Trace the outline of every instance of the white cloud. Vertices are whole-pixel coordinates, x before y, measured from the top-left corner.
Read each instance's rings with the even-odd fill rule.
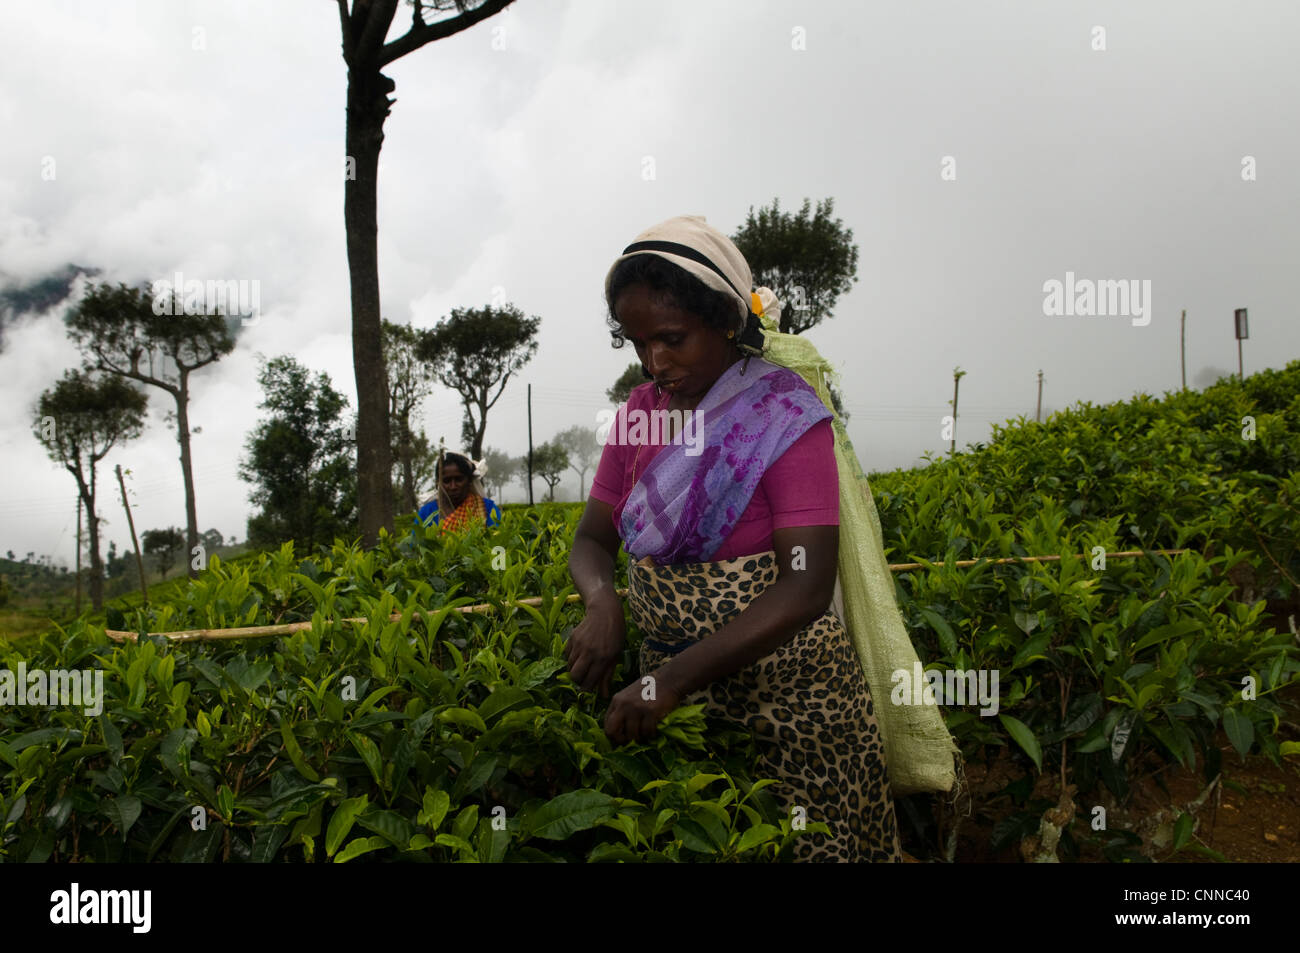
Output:
[[[1189,308],[1189,367],[1236,363],[1227,329],[1232,307],[1251,307],[1247,369],[1283,362],[1300,349],[1300,330],[1287,322],[1297,183],[1287,170],[1298,132],[1275,117],[1300,91],[1288,41],[1300,15],[1285,3],[1230,10],[1175,2],[1099,8],[1087,18],[1054,5],[894,5],[604,0],[520,1],[496,19],[392,63],[396,102],[387,123],[378,195],[381,292],[385,317],[427,327],[455,307],[485,304],[495,287],[543,323],[538,355],[489,416],[488,444],[520,454],[526,448],[525,386],[532,382],[536,440],[595,418],[607,388],[633,355],[608,348],[601,295],[604,273],[619,250],[645,227],[679,213],[701,214],[730,233],[753,205],[830,197],[860,246],[859,282],[812,340],[843,369],[853,438],[868,468],[890,469],[947,446],[937,435],[955,364],[964,366],[959,439],[981,440],[991,419],[1033,411],[1037,369],[1046,371],[1045,403],[1113,400],[1178,384],[1177,311]],[[245,436],[259,415],[256,354],[292,353],[352,397],[349,288],[342,214],[346,75],[333,5],[317,0],[254,3],[52,2],[4,6],[0,21],[0,267],[6,280],[28,281],[76,262],[130,283],[169,275],[260,280],[264,317],[242,334],[237,352],[196,376],[192,410],[200,524],[243,537],[248,487],[235,476]],[[54,315],[8,329],[0,362],[0,514],[2,548],[70,556],[73,485],[30,437],[29,406],[77,356]],[[1157,313],[1148,329],[1041,316],[1041,282],[1065,272],[1153,280]],[[181,524],[184,512],[174,436],[159,418],[144,437],[109,458],[132,469],[141,527]],[[425,410],[430,435],[459,442],[460,403],[441,390]],[[1109,50],[1087,49],[1092,18],[1108,23]],[[1243,154],[1258,156],[1260,181],[1244,184],[1236,171]],[[959,179],[940,181],[939,160],[955,155]],[[56,159],[56,180],[41,179],[45,155]],[[794,28],[804,28],[808,48],[791,49]],[[654,157],[655,179],[643,179],[643,157]],[[108,536],[126,541],[117,519]]]

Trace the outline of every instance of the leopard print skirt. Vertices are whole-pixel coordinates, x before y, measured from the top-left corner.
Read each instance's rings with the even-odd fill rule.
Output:
[[[778,781],[767,789],[786,814],[827,825],[832,834],[813,833],[797,839],[793,856],[800,861],[899,862],[901,857],[894,806],[886,775],[883,747],[865,679],[855,650],[839,618],[831,609],[769,655],[683,699],[681,704],[705,704],[705,714],[751,731],[761,758],[758,774]],[[629,605],[633,620],[644,636],[639,658],[642,673],[648,675],[674,655],[725,626],[779,576],[775,553],[769,552],[726,561],[658,566],[647,560],[629,565]]]

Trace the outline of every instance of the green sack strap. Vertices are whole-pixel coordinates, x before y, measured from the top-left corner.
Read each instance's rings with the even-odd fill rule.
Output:
[[[887,772],[894,795],[954,791],[961,753],[937,707],[922,704],[896,705],[891,702],[892,673],[899,670],[911,673],[919,658],[898,610],[893,582],[884,553],[880,520],[869,486],[841,419],[835,412],[828,384],[838,382],[836,373],[807,338],[781,333],[771,315],[761,315],[765,340],[763,359],[795,371],[812,387],[833,415],[834,446],[840,486],[840,516],[838,586],[842,607],[836,606],[858,653],[873,701],[874,711],[884,746]]]

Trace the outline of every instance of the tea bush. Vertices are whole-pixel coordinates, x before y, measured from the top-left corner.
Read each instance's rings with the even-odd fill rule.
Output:
[[[707,722],[698,709],[678,709],[652,744],[612,747],[601,728],[604,703],[570,683],[561,656],[565,631],[582,617],[565,564],[581,506],[507,507],[501,526],[453,536],[411,525],[367,552],[347,541],[304,555],[290,546],[228,564],[214,558],[202,576],[162,603],[110,614],[108,627],[144,631],[311,622],[311,629],[267,639],[176,643],[157,636],[119,645],[88,619],[4,650],[7,667],[104,670],[103,713],[65,707],[0,707],[0,858],[8,860],[348,861],[784,860],[798,835],[765,791],[749,738]],[[1080,405],[1040,425],[1020,420],[996,429],[991,443],[917,469],[872,477],[890,559],[923,562],[924,569],[895,576],[900,607],[921,653],[937,669],[998,671],[1002,687],[996,716],[981,717],[975,704],[944,709],[968,762],[1012,750],[1027,774],[1008,788],[1018,806],[995,830],[995,847],[1035,830],[1048,801],[1030,798],[1025,781],[1050,772],[1085,795],[1103,788],[1122,802],[1137,777],[1163,763],[1200,764],[1208,779],[1224,768],[1213,734],[1222,726],[1237,752],[1280,758],[1278,691],[1300,673],[1294,639],[1265,623],[1266,601],[1294,600],[1299,577],[1300,365],[1193,393],[1102,407]],[[1095,563],[1073,555],[1099,550],[1189,548],[1191,553]],[[1061,555],[1060,562],[956,566],[960,558]],[[1134,838],[1121,832],[1100,839],[1112,859],[1136,858]],[[631,680],[640,636],[629,622],[630,641],[617,674]],[[1248,574],[1258,601],[1240,595],[1228,572]],[[487,602],[494,611],[467,615],[457,608]],[[1079,848],[1067,829],[1062,842],[1068,858]],[[877,704],[887,704],[891,686],[875,686]],[[538,607],[513,602],[537,594]]]
[[[368,553],[343,544],[300,561],[288,545],[250,566],[229,567],[216,560],[176,603],[132,614],[135,628],[213,627],[315,619],[312,629],[266,641],[175,643],[157,636],[117,645],[84,624],[44,638],[23,656],[29,668],[104,668],[105,710],[94,718],[75,708],[7,708],[3,717],[3,854],[8,860],[351,860],[358,857],[416,861],[763,860],[787,856],[796,832],[748,770],[754,756],[747,736],[707,730],[698,706],[681,708],[667,719],[653,744],[613,747],[603,732],[594,696],[580,691],[562,672],[562,632],[581,618],[581,605],[569,605],[566,557],[578,512],[545,508],[510,515],[501,528],[451,537],[418,527]],[[463,615],[454,609],[482,597],[500,607],[500,615]],[[543,592],[542,606],[511,607],[513,598]],[[350,615],[369,620],[359,625],[336,621]]]
[[[1239,756],[1255,749],[1278,761],[1279,689],[1297,679],[1296,639],[1265,624],[1268,606],[1300,615],[1296,580],[1300,578],[1300,413],[1300,361],[1281,371],[1267,371],[1240,383],[1226,378],[1210,389],[1099,407],[1082,404],[1038,424],[1023,419],[995,429],[991,443],[917,470],[876,475],[871,480],[891,558],[923,561],[926,571],[897,575],[899,601],[922,655],[940,669],[999,669],[1005,692],[997,720],[953,710],[946,719],[968,759],[991,756],[999,746],[1011,745],[1038,771],[1057,771],[1086,796],[1102,785],[1123,802],[1135,778],[1173,761],[1190,768],[1199,762],[1208,782],[1223,768],[1214,733],[1221,726]],[[999,825],[994,847],[1037,829],[1040,814],[1055,802],[1038,799]],[[1190,548],[1189,554],[1108,561],[1103,571],[1071,554],[1091,554],[1096,546],[1104,551]],[[956,567],[957,560],[1059,553],[1061,562]],[[1131,839],[1121,835],[1102,842],[1115,859],[1138,859]],[[1230,575],[1248,582],[1238,602]],[[1026,788],[1016,781],[1009,790],[1023,803]],[[1066,852],[1078,849],[1067,833]]]

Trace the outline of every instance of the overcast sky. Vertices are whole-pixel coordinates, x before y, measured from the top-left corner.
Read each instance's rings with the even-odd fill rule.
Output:
[[[852,441],[869,472],[911,465],[948,447],[940,431],[957,364],[963,369],[958,442],[986,440],[990,423],[1035,411],[1037,370],[1045,373],[1044,410],[1162,392],[1179,386],[1179,314],[1186,308],[1188,382],[1197,386],[1237,367],[1231,311],[1249,307],[1246,373],[1300,358],[1300,322],[1286,297],[1300,259],[1300,71],[1294,55],[1300,9],[1295,3],[765,2],[758,0],[520,0],[504,14],[398,60],[379,180],[379,261],[384,316],[426,328],[457,306],[484,306],[495,292],[542,320],[538,355],[490,413],[486,444],[517,454],[526,451],[525,384],[532,383],[536,440],[576,424],[596,426],[605,391],[634,355],[610,348],[604,325],[603,274],[640,230],[677,214],[699,214],[730,234],[753,206],[830,198],[860,248],[859,281],[810,339],[842,370]],[[259,281],[262,317],[226,359],[194,376],[191,412],[199,524],[244,539],[249,487],[236,476],[246,434],[258,419],[257,357],[291,353],[355,400],[342,205],[346,73],[332,0],[46,0],[0,5],[0,286],[22,287],[74,262],[131,284],[171,276]],[[34,402],[77,358],[56,309],[6,326],[0,375],[0,549],[74,558],[75,486],[30,434]],[[112,465],[129,467],[138,529],[184,524],[183,484],[163,392],[150,391],[151,423],[144,437],[110,453],[99,473],[106,539],[130,539],[112,485]],[[1147,316],[1045,315],[1045,287],[1074,279],[1136,280],[1151,291]],[[431,437],[459,444],[461,409],[453,394],[442,389],[428,402],[423,422]],[[410,24],[404,3],[390,39]]]

